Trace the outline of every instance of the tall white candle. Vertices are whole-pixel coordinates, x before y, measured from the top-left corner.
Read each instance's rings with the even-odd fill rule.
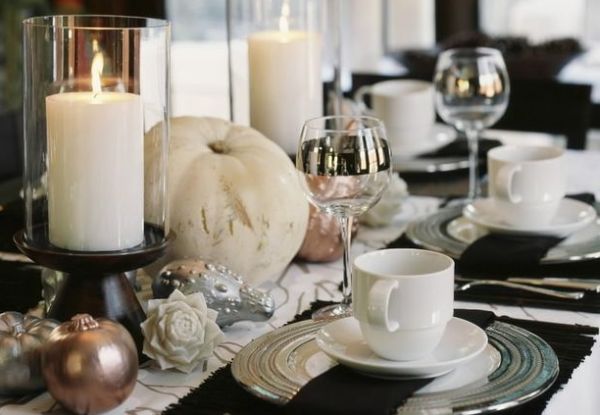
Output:
[[[120,250],[133,247],[143,241],[144,214],[143,125],[142,103],[139,95],[113,92],[73,92],[46,96],[48,160],[48,201],[49,239],[53,245],[70,250],[91,251]]]
[[[248,49],[250,97],[250,125],[277,143],[289,154],[296,154],[301,128],[305,120],[323,115],[323,90],[321,78],[321,39],[318,33],[298,31],[270,31],[268,32],[258,32],[248,37]]]
[[[393,51],[397,51],[403,49],[423,49],[432,48],[435,44],[435,0],[390,0],[385,14],[388,24],[388,30],[387,37],[388,43],[387,47]]]

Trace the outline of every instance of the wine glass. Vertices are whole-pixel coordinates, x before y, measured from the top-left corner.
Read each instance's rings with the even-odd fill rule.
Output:
[[[482,130],[492,125],[502,117],[508,105],[510,88],[508,75],[502,55],[498,50],[489,48],[459,48],[447,50],[441,53],[437,61],[434,78],[436,108],[439,115],[445,122],[454,126],[456,130],[464,133],[467,139],[469,154],[469,184],[468,201],[472,201],[479,196],[478,153],[478,138]]]
[[[378,201],[389,182],[391,174],[391,156],[383,123],[376,118],[364,116],[327,116],[311,119],[304,123],[296,159],[296,165],[304,191],[309,201],[322,211],[334,216],[339,220],[344,251],[343,260],[342,302],[316,311],[313,315],[313,319],[320,320],[351,316],[351,275],[350,252],[351,231],[353,218],[365,212]]]

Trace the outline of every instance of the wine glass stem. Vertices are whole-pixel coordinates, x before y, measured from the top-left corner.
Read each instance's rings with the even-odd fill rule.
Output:
[[[467,197],[470,202],[479,196],[479,170],[478,131],[473,129],[465,130],[465,133],[467,140],[469,156],[469,188]]]
[[[339,221],[343,246],[343,270],[342,293],[343,297],[342,304],[350,305],[352,301],[351,285],[352,277],[352,270],[350,262],[350,250],[352,226],[353,217],[344,215],[339,217]]]

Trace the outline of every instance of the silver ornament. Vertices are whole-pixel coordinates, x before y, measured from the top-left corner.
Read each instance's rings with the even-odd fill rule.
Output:
[[[39,318],[10,311],[0,313],[0,395],[22,395],[43,389],[44,384],[40,367],[42,350],[53,329],[60,325],[57,321]]]
[[[176,289],[187,295],[200,291],[204,296],[208,307],[218,312],[216,323],[222,327],[230,325],[238,321],[246,320],[257,321],[266,321],[273,315],[275,307],[271,296],[261,291],[255,289],[244,283],[242,277],[224,266],[204,262],[199,260],[187,259],[173,261],[163,267],[154,279],[152,286],[154,298],[166,298]]]

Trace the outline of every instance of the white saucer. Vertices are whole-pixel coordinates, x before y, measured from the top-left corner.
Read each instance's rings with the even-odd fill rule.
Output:
[[[515,227],[508,224],[501,219],[498,215],[492,199],[487,198],[476,200],[463,208],[463,216],[476,224],[488,229],[490,232],[523,235],[544,235],[561,237],[565,237],[583,228],[592,222],[596,217],[596,212],[593,207],[585,203],[569,198],[564,198],[560,203],[557,213],[550,223],[544,226],[538,227]]]
[[[394,141],[393,130],[388,130],[388,140],[394,159],[403,160],[413,158],[422,154],[434,151],[448,144],[456,139],[456,134],[452,127],[444,124],[435,123],[427,135],[414,140],[409,143],[395,143]]]
[[[486,348],[487,342],[487,334],[477,326],[465,320],[453,318],[449,321],[441,341],[431,355],[415,361],[393,361],[382,358],[371,351],[363,337],[357,320],[351,317],[334,321],[321,328],[316,337],[316,343],[327,355],[344,365],[370,376],[384,378],[428,378],[443,375],[474,358]]]

